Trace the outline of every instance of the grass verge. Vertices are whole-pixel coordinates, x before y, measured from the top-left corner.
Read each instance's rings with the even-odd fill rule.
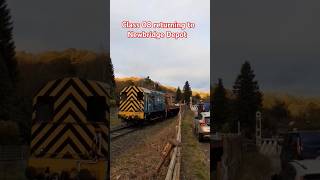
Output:
[[[201,148],[201,144],[199,143],[197,139],[194,135],[192,130],[192,126],[194,115],[193,111],[187,110],[189,111],[186,111],[183,118],[182,119],[182,128],[181,126],[182,134],[182,170],[181,175],[183,179],[197,179],[201,180],[201,179],[205,180],[210,179],[209,167],[209,163],[206,162],[207,157],[206,156]]]
[[[119,125],[122,123],[120,119],[118,117],[118,111],[116,107],[111,107],[110,110],[110,126],[111,128]]]

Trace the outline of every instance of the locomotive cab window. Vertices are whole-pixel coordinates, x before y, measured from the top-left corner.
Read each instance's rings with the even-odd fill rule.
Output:
[[[143,100],[143,92],[138,92],[137,94],[137,98],[139,101]]]
[[[36,107],[36,121],[39,122],[46,122],[50,121],[53,117],[53,103],[54,105],[53,97],[48,97],[40,96],[37,98]]]
[[[153,102],[155,102],[155,96],[153,95],[150,96],[150,101]]]
[[[120,98],[122,100],[126,100],[127,98],[127,93],[126,92],[122,92]]]
[[[89,97],[87,101],[87,117],[89,121],[94,122],[104,122],[106,119],[106,110],[108,110],[108,108],[106,104],[106,100],[104,96],[91,96],[93,97]]]

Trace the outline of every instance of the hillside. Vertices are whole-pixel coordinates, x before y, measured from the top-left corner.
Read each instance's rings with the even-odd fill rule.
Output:
[[[154,89],[155,91],[157,85],[156,85],[157,83],[162,91],[168,92],[175,93],[177,89],[176,89],[177,87],[170,86],[168,85],[164,85],[158,82],[154,81],[150,79],[150,82],[146,82],[146,80],[145,78],[137,77],[131,76],[133,77],[123,77],[119,78],[116,77],[115,79],[117,87],[117,88],[116,92],[120,92],[125,86],[132,84],[139,86],[146,87],[150,89]],[[210,94],[209,92],[208,92],[197,90],[192,89],[192,94],[194,96],[198,94],[200,95],[200,97],[204,99],[211,95]],[[179,88],[182,88],[183,84],[182,86]],[[192,84],[191,87],[192,88]]]
[[[23,96],[32,97],[35,91],[45,83],[51,80],[66,77],[70,77],[75,76],[83,78],[105,82],[110,82],[115,83],[112,77],[113,73],[111,61],[109,54],[101,53],[96,53],[91,51],[75,49],[67,49],[63,51],[52,51],[37,53],[17,52],[16,57],[18,62],[18,66],[20,74],[20,80],[18,85],[19,93]]]
[[[280,101],[285,103],[286,104],[291,115],[296,116],[300,115],[306,112],[308,108],[312,107],[313,108],[319,108],[320,106],[320,97],[308,97],[292,95],[287,93],[271,93],[265,92],[264,95],[263,106],[266,108],[270,108],[274,105],[276,101]]]
[[[315,108],[320,108],[320,97],[308,97],[293,95],[289,93],[277,92],[262,92],[263,94],[263,103],[262,101],[263,108],[268,109],[272,108],[277,102],[283,102],[287,107],[289,111],[292,116],[296,117],[306,112],[310,107]],[[235,98],[234,97],[232,91],[233,90],[227,89],[227,97],[231,99]]]

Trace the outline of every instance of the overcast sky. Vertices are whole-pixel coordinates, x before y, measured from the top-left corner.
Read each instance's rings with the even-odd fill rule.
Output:
[[[111,0],[111,57],[113,61],[116,76],[138,76],[143,77],[150,76],[150,78],[163,84],[175,86],[182,86],[186,80],[190,81],[191,87],[197,89],[208,90],[210,82],[209,78],[210,72],[209,64],[210,48],[209,40],[210,36],[209,21],[209,0],[198,1],[192,0],[181,0],[177,1],[163,0]],[[38,52],[50,50],[62,50],[68,48],[76,48],[100,51],[107,49],[108,43],[108,16],[107,5],[108,1],[104,0],[86,1],[88,0],[57,0],[53,1],[33,0],[24,1],[18,0],[8,0],[14,23],[14,39],[16,44],[17,50],[24,50],[32,52]],[[126,38],[126,31],[121,28],[121,21],[125,19],[136,21],[144,20],[179,21],[191,21],[196,23],[196,29],[188,31],[190,38],[186,40],[134,40]]]
[[[109,14],[107,10],[107,5],[108,1],[104,0],[96,0],[92,1],[84,0],[52,0],[48,1],[40,0],[7,0],[14,22],[14,39],[18,50],[24,50],[33,52],[37,52],[51,50],[62,50],[68,48],[76,48],[87,49],[97,51],[101,51],[108,48],[109,40],[107,39],[108,31],[108,26],[107,22]]]
[[[240,67],[244,60],[250,60],[262,90],[269,91],[277,91],[309,96],[320,96],[320,9],[320,1],[312,0],[270,0],[266,1],[244,0],[214,0],[213,5],[214,23],[213,25],[214,33],[213,55],[214,59],[212,72],[213,76],[212,81],[216,81],[219,77],[223,78],[225,84],[228,88],[232,87],[237,75],[240,71]]]
[[[204,0],[200,1],[192,0],[133,0],[111,0],[111,57],[114,64],[116,76],[120,77],[127,76],[136,76],[143,77],[150,76],[151,79],[166,85],[177,86],[183,86],[185,81],[189,80],[192,88],[209,91],[210,82],[210,0]],[[171,22],[176,21],[188,21],[196,23],[195,29],[187,30],[189,38],[182,40],[162,39],[158,40],[152,39],[127,39],[127,29],[120,28],[122,20],[128,20],[138,22],[146,20],[155,21],[167,21]]]
[[[245,59],[250,61],[255,71],[262,90],[287,92],[305,95],[320,95],[320,85],[318,81],[320,65],[320,22],[320,1],[312,0],[270,0],[266,1],[246,0],[213,0],[213,35],[214,39],[213,50],[213,65],[211,70],[214,76],[213,82],[219,77],[223,78],[227,87],[231,87],[239,71],[241,65]],[[149,76],[153,79],[162,83],[175,86],[182,86],[185,80],[190,80],[191,86],[198,89],[209,89],[209,48],[209,0],[196,1],[192,0],[181,0],[177,1],[163,0],[111,0],[111,55],[117,76]],[[99,51],[106,48],[107,44],[107,0],[96,0],[90,3],[86,0],[57,0],[53,1],[33,0],[24,1],[18,0],[8,0],[14,23],[14,39],[18,50],[25,50],[35,52],[49,50],[60,50],[72,47]],[[186,40],[134,40],[125,38],[126,30],[120,28],[120,24],[123,19],[127,19],[137,21],[141,20],[194,21],[196,25],[196,29],[188,31],[190,38]]]

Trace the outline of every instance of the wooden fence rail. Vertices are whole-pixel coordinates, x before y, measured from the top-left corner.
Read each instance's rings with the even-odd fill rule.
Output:
[[[182,113],[182,109],[180,105],[180,110],[178,116],[177,129],[177,133],[176,140],[178,144],[178,145],[174,147],[173,153],[172,153],[170,162],[166,176],[165,180],[178,180],[180,179],[180,175],[181,157],[181,145],[180,147],[181,139],[181,125]]]

